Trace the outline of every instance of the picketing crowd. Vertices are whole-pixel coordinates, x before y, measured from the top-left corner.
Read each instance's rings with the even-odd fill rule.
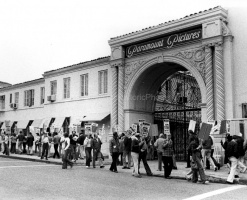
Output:
[[[194,182],[198,182],[198,178],[200,175],[200,181],[205,184],[208,183],[205,174],[205,170],[210,169],[210,164],[215,171],[220,170],[220,165],[213,156],[214,150],[214,137],[211,131],[210,134],[205,140],[201,139],[197,137],[199,136],[192,131],[188,131],[190,136],[189,139],[190,141],[188,150],[190,158],[190,165],[187,167],[191,167],[191,169],[187,175],[187,179],[191,179],[193,183]],[[243,138],[241,132],[239,135],[235,135],[231,136],[228,134],[226,134],[226,139],[224,144],[221,139],[221,144],[225,151],[225,157],[224,164],[228,164],[227,165],[229,169],[229,174],[227,179],[227,183],[233,184],[235,178],[239,178],[238,174],[238,170],[243,174],[247,168],[244,164],[247,160],[247,139],[245,142]]]
[[[75,131],[71,134],[65,133],[61,136],[56,132],[52,133],[43,132],[40,136],[38,132],[35,139],[31,132],[26,137],[21,130],[18,135],[15,134],[9,135],[4,132],[0,132],[0,149],[4,154],[15,153],[33,155],[33,146],[35,153],[39,154],[40,158],[48,160],[50,156],[51,144],[54,148],[53,158],[58,158],[62,157],[62,169],[67,169],[67,166],[73,167],[73,164],[79,159],[85,159],[86,167],[90,168],[91,161],[94,169],[98,160],[100,168],[104,168],[104,157],[101,151],[102,141],[99,133],[89,134],[85,134],[83,129],[78,137]],[[164,170],[164,178],[171,179],[171,175],[172,169],[176,168],[174,146],[172,138],[170,133],[161,133],[158,138],[154,142],[150,136],[141,134],[131,129],[119,135],[117,132],[113,132],[113,136],[109,142],[109,151],[112,158],[112,162],[109,170],[118,174],[117,165],[123,165],[122,169],[129,169],[133,167],[132,175],[137,178],[141,178],[140,169],[140,164],[142,160],[147,176],[152,176],[153,174],[147,162],[147,158],[152,159],[154,158],[152,146],[154,147],[157,153],[158,163],[158,171],[162,171],[162,162]],[[206,139],[200,139],[196,133],[190,130],[189,133],[189,141],[187,162],[187,166],[190,170],[187,175],[187,179],[195,183],[198,182],[205,184],[209,183],[204,172],[212,167],[214,171],[220,170],[220,165],[214,157],[215,142],[212,131]],[[221,140],[221,144],[225,151],[225,158],[224,163],[229,167],[229,174],[227,179],[227,183],[232,184],[235,178],[239,178],[238,170],[243,173],[247,170],[246,164],[247,160],[247,139],[245,142],[241,134],[233,135],[226,134],[224,144]]]

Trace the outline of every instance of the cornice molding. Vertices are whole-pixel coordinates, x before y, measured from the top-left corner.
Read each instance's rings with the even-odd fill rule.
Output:
[[[74,65],[59,69],[46,72],[44,72],[43,76],[46,78],[53,77],[64,74],[67,74],[73,72],[79,71],[81,70],[93,68],[104,65],[109,64],[110,58],[111,57],[106,57],[106,58],[93,61],[90,61],[85,63],[81,63]]]
[[[200,13],[196,15],[193,15],[189,17],[180,19],[181,20],[175,20],[169,23],[167,23],[149,28],[146,30],[136,32],[132,34],[127,34],[126,36],[122,36],[109,40],[108,42],[111,47],[113,47],[130,44],[150,38],[155,37],[173,32],[192,27],[200,25],[209,21],[211,21],[219,19],[223,21],[227,21],[227,11],[221,7],[215,9]]]
[[[12,90],[26,87],[35,86],[38,84],[45,84],[45,80],[44,78],[40,78],[40,79],[33,80],[26,82],[13,85],[8,87],[2,88],[0,88],[0,92],[3,92]]]

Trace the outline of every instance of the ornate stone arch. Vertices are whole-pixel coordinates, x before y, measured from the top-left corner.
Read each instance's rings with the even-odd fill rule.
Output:
[[[130,97],[130,95],[137,80],[145,70],[149,69],[152,66],[159,63],[167,63],[165,62],[174,63],[180,65],[190,71],[197,81],[200,88],[202,100],[202,103],[206,103],[206,86],[204,80],[204,78],[198,70],[195,65],[183,58],[178,56],[168,55],[164,55],[166,56],[162,56],[151,58],[142,64],[130,78],[126,84],[124,99],[124,108],[128,110],[128,105]]]

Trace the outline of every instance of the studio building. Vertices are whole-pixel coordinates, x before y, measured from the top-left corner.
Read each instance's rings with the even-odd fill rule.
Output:
[[[220,122],[226,119],[247,118],[247,93],[246,89],[247,59],[245,55],[247,44],[246,34],[247,26],[245,22],[246,11],[240,8],[233,8],[225,9],[219,6],[211,9],[188,15],[183,18],[167,22],[125,35],[112,38],[108,41],[111,49],[110,56],[50,71],[44,73],[43,78],[19,84],[6,87],[0,89],[0,120],[3,127],[6,120],[16,123],[17,128],[25,128],[30,124],[44,124],[67,128],[77,125],[83,126],[83,123],[94,122],[98,124],[102,132],[106,153],[109,139],[112,134],[112,128],[117,127],[119,132],[127,130],[133,123],[137,123],[140,118],[150,123],[158,125],[158,132],[163,132],[163,119],[169,119],[171,132],[175,141],[175,150],[179,160],[185,160],[188,141],[188,128],[190,120],[196,120],[198,130],[200,122],[216,121]],[[236,131],[242,131],[244,135],[245,124],[241,127],[236,127]],[[216,135],[217,143],[223,136]]]

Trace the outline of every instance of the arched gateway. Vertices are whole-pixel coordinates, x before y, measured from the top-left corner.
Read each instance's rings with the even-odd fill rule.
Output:
[[[163,116],[174,120],[174,117],[169,117],[168,113],[174,112],[176,116],[180,115],[177,119],[175,127],[179,128],[178,123],[184,127],[180,132],[180,136],[184,141],[181,148],[186,145],[186,130],[188,127],[188,120],[196,118],[198,122],[205,122],[211,120],[221,121],[227,117],[231,117],[231,112],[226,112],[226,107],[232,111],[232,100],[225,101],[225,92],[226,89],[224,77],[230,77],[228,69],[232,67],[229,58],[224,58],[224,55],[229,55],[231,51],[231,47],[232,37],[226,25],[227,12],[221,6],[216,8],[196,14],[174,21],[166,23],[137,32],[119,37],[113,38],[109,41],[111,47],[112,85],[112,110],[111,119],[112,127],[118,126],[118,131],[123,131],[127,129],[134,123],[138,122],[139,118],[151,123],[159,123],[159,116]],[[189,101],[193,98],[194,104]],[[189,111],[193,112],[190,117]],[[161,132],[162,127],[158,126]],[[168,93],[170,89],[170,96]]]

